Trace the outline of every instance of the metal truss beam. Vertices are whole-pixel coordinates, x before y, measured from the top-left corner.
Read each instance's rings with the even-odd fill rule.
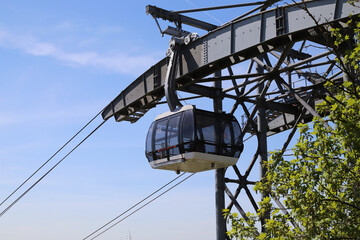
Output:
[[[178,13],[159,8],[159,7],[148,5],[146,8],[146,13],[151,15],[155,18],[161,18],[165,20],[167,20],[171,22],[181,23],[208,31],[214,30],[219,27],[218,26],[208,23],[192,18],[182,15]]]
[[[181,61],[176,81],[181,85],[190,84],[219,70],[248,59],[258,56],[259,54],[274,50],[289,43],[312,36],[318,27],[311,18],[306,16],[301,8],[293,4],[284,7],[286,31],[281,35],[276,35],[276,24],[275,13],[276,9],[269,10],[246,18],[233,21],[215,29],[209,33],[190,44],[181,48],[180,53],[180,57]],[[164,83],[167,67],[167,59],[164,58],[148,70],[133,82],[114,99],[105,109],[102,114],[103,118],[106,119],[115,116],[116,121],[136,121],[139,117],[132,118],[131,115],[140,111],[144,113],[156,105],[164,95]],[[340,21],[345,23],[350,13],[354,16],[360,14],[360,9],[352,7],[344,0],[332,1],[334,0],[314,0],[312,1],[307,1],[307,7],[311,13],[313,13],[317,19],[321,19],[320,24],[324,24],[328,25],[335,24]],[[297,20],[299,15],[304,16],[301,20]],[[294,68],[298,65],[292,65],[288,70],[292,67]],[[266,30],[261,33],[260,29]]]
[[[238,4],[228,5],[213,7],[200,8],[196,9],[185,10],[175,11],[170,11],[173,13],[189,13],[203,11],[207,11],[223,9],[232,8],[244,7],[258,5],[262,5],[267,2],[265,1],[262,1],[258,2],[253,2]]]

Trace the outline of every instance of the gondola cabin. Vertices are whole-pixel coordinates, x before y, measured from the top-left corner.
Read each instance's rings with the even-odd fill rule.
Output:
[[[241,132],[239,124],[234,116],[230,114],[209,112],[197,109],[191,105],[187,105],[173,112],[169,112],[159,115],[151,125],[147,135],[146,144],[146,156],[152,168],[158,169],[171,170],[178,172],[197,172],[226,167],[236,164],[243,148],[243,145],[240,138]]]

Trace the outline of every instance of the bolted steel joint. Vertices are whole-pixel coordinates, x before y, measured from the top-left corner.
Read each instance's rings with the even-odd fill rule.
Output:
[[[196,33],[191,33],[184,37],[184,44],[187,45],[199,38],[199,35]]]

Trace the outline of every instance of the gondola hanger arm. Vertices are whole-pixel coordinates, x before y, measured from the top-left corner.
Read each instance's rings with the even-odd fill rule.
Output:
[[[169,47],[167,51],[167,55],[169,58],[169,60],[166,73],[164,89],[165,89],[165,94],[168,105],[170,110],[173,111],[178,107],[182,107],[183,106],[180,102],[177,96],[176,89],[176,73],[177,65],[180,53],[181,45],[187,45],[198,38],[198,36],[196,33],[192,33],[184,37],[179,38],[174,36],[169,43]]]

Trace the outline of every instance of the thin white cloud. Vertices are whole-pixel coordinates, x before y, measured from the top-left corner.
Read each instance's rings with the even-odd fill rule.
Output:
[[[72,52],[66,51],[60,47],[52,43],[41,41],[30,35],[16,35],[0,30],[0,46],[4,47],[17,49],[23,51],[28,54],[35,56],[50,57],[60,61],[65,64],[75,67],[89,67],[107,70],[117,72],[124,74],[136,75],[142,73],[139,71],[145,70],[155,63],[156,59],[150,55],[141,55],[135,56],[125,52],[117,54],[102,54],[95,51],[86,51]]]
[[[24,46],[24,50],[28,53],[37,56],[43,56],[56,55],[57,50],[56,47],[51,44],[47,43],[37,43],[35,42],[28,46]]]

